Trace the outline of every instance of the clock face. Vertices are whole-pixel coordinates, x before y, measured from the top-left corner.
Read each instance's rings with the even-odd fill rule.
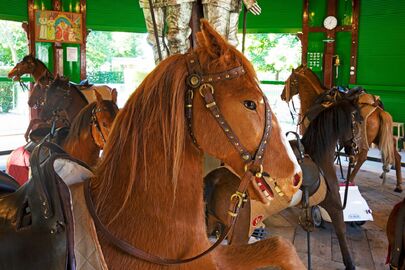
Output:
[[[325,18],[323,23],[325,28],[329,30],[330,30],[334,29],[337,25],[337,21],[336,17],[332,16],[329,16]]]

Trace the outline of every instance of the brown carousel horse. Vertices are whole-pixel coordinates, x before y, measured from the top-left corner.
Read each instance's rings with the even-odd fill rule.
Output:
[[[70,127],[63,127],[58,129],[52,141],[58,144],[71,156],[80,160],[92,167],[96,165],[99,158],[100,149],[102,150],[107,139],[114,120],[118,110],[115,99],[111,101],[105,100],[96,92],[97,101],[87,105],[80,111]],[[30,165],[29,158],[29,152],[24,150],[25,156],[23,164],[18,164],[9,160],[7,166],[7,172],[12,176],[16,178],[21,185],[25,183],[28,179],[28,169]],[[42,141],[44,136],[49,136],[50,127],[45,127],[34,130],[31,134],[31,138],[37,142]]]
[[[386,231],[389,244],[389,249],[388,254],[387,261],[390,265],[390,269],[405,270],[405,199],[395,205],[390,214],[387,222]]]
[[[103,149],[110,132],[114,120],[118,112],[118,108],[116,104],[116,100],[108,101],[110,100],[103,100],[100,94],[95,90],[97,101],[89,104],[82,109],[76,117],[69,129],[68,135],[61,143],[62,148],[73,157],[82,161],[92,167],[96,165],[99,158],[100,150]]]
[[[46,89],[54,78],[53,74],[49,70],[44,63],[40,60],[31,55],[27,55],[8,73],[8,77],[13,79],[15,81],[21,81],[21,76],[26,74],[30,74],[34,79],[35,83],[33,87],[29,96],[28,103],[29,107],[34,108],[40,111],[44,98],[44,94]],[[24,136],[27,142],[28,141],[29,133],[38,126],[40,126],[44,122],[42,119],[34,118],[30,122]]]
[[[27,55],[9,72],[8,77],[16,81],[19,81],[21,76],[25,74],[29,74],[33,76],[35,84],[31,91],[28,101],[28,105],[33,108],[37,109],[40,116],[47,90],[55,78],[43,62],[31,55]],[[73,93],[71,99],[78,104],[71,106],[68,117],[70,122],[73,121],[74,116],[86,105],[96,100],[93,94],[95,90],[102,95],[104,99],[111,100],[113,95],[116,95],[116,89],[112,89],[105,85],[95,86],[87,84],[81,85],[77,85],[70,83],[65,85],[67,90],[72,86],[80,90],[81,96],[85,102],[79,101],[75,97],[75,93]],[[29,133],[36,128],[48,125],[46,122],[50,119],[41,117],[36,119],[31,120],[25,134],[26,141],[28,141]],[[61,116],[59,120],[58,126],[62,126],[66,125],[62,116]],[[58,75],[56,79],[60,79]],[[73,118],[69,116],[73,114]]]
[[[338,100],[335,104],[319,114],[308,127],[302,139],[302,143],[305,150],[305,156],[309,159],[300,163],[304,172],[303,186],[310,186],[319,175],[320,170],[326,182],[327,192],[323,189],[318,196],[315,190],[310,193],[309,201],[311,205],[318,204],[325,208],[331,217],[339,243],[343,259],[346,269],[355,269],[349,250],[345,234],[345,225],[343,217],[342,203],[339,192],[338,180],[334,168],[334,157],[336,142],[341,141],[352,141],[353,120],[359,121],[359,118],[353,119],[353,113],[358,113],[356,105],[348,100]],[[217,233],[219,224],[226,220],[226,215],[222,214],[227,205],[226,199],[238,183],[240,178],[226,168],[222,167],[208,174],[205,178],[207,193],[207,229],[209,234]],[[263,207],[264,211],[259,207],[246,207],[242,209],[238,220],[229,240],[233,244],[239,245],[247,242],[251,233],[252,223],[259,222],[289,206],[280,204],[279,192],[274,188],[270,188],[269,192],[272,199],[269,205]],[[298,146],[296,141],[291,141],[295,154],[299,161],[302,150]],[[260,217],[260,221],[256,221],[255,217]],[[252,200],[251,204],[256,204]]]
[[[362,117],[366,120],[361,126],[362,134],[362,140],[357,158],[357,163],[350,176],[350,181],[353,182],[358,171],[367,158],[368,150],[372,142],[380,148],[383,164],[384,164],[382,177],[384,184],[386,179],[386,172],[389,171],[390,164],[395,163],[396,177],[397,181],[395,191],[402,192],[401,157],[396,150],[395,143],[392,133],[392,117],[388,112],[384,111],[379,100],[374,96],[367,94],[360,96],[358,104],[360,108]],[[296,69],[293,69],[291,76],[287,80],[281,98],[287,102],[291,101],[293,96],[299,94],[301,103],[300,116],[303,117],[311,106],[316,98],[326,90],[315,73],[305,66],[302,65]],[[300,119],[301,124],[301,132],[305,131],[306,120]]]
[[[88,206],[95,222],[105,260],[109,269],[205,269],[255,269],[274,264],[285,269],[305,269],[291,243],[277,236],[251,245],[231,246],[219,246],[204,253],[211,245],[206,233],[204,209],[202,168],[203,152],[225,161],[242,177],[241,186],[232,198],[231,225],[241,205],[247,187],[251,198],[263,198],[263,194],[251,179],[255,173],[267,172],[289,198],[300,188],[294,185],[294,178],[301,177],[298,163],[288,155],[289,147],[280,135],[280,128],[260,88],[252,66],[244,56],[225,41],[203,20],[202,31],[198,35],[199,47],[190,54],[172,56],[163,61],[152,71],[129,99],[117,117],[94,178],[90,179],[85,189]]]

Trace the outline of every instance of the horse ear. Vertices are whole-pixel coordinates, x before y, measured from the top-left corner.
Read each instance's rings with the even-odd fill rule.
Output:
[[[209,54],[214,55],[218,57],[224,54],[224,52],[228,49],[230,45],[225,40],[209,23],[206,19],[202,19],[201,22],[201,30],[202,31],[197,34],[198,43],[200,46],[205,48]]]
[[[112,101],[116,104],[117,104],[117,92],[116,88],[113,88],[111,92]]]
[[[94,90],[95,95],[96,97],[97,103],[102,103],[103,99],[100,93],[96,90]]]

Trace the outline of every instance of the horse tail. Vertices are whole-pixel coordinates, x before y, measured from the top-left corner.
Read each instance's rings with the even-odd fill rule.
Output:
[[[380,110],[379,116],[380,120],[379,137],[379,147],[382,155],[383,163],[384,165],[393,164],[395,160],[395,152],[393,140],[392,129],[393,122],[392,117],[390,114],[382,110]]]

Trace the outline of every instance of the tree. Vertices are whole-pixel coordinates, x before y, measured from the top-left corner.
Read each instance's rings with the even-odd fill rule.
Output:
[[[28,52],[28,43],[27,39],[26,34],[22,28],[20,23],[8,21],[0,20],[0,61],[3,65],[12,66],[17,64]]]
[[[247,56],[253,63],[257,71],[274,73],[274,79],[278,81],[285,78],[280,78],[280,73],[283,72],[289,73],[292,67],[296,67],[300,64],[301,52],[299,39],[295,35],[285,34],[249,34],[248,37]]]
[[[87,42],[86,46],[87,52],[87,69],[90,73],[98,71],[104,66],[111,63],[113,57],[136,57],[138,54],[137,50],[138,36],[132,33],[114,32],[95,31],[90,33]]]

